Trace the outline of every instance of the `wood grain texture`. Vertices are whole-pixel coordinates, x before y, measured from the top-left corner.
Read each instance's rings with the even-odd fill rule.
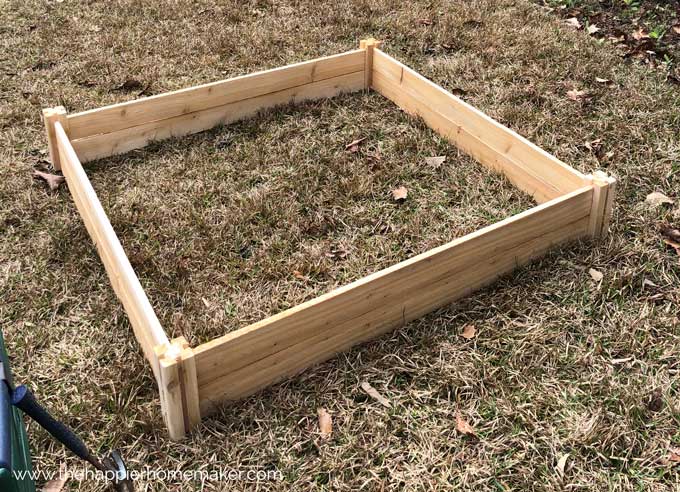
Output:
[[[221,124],[227,124],[256,114],[261,110],[281,105],[315,99],[331,97],[344,92],[350,92],[362,89],[364,82],[363,71],[360,71],[323,80],[216,107],[171,118],[160,120],[114,132],[73,140],[72,144],[82,162],[119,154],[143,147],[153,141],[182,136],[206,130]]]
[[[58,150],[54,126],[56,122],[59,122],[66,132],[68,132],[68,127],[67,112],[63,106],[56,107],[43,109],[43,117],[48,145],[48,151],[51,162],[55,170],[61,170],[60,156]]]
[[[271,383],[303,369],[359,342],[367,340],[464,296],[548,250],[552,246],[588,234],[593,188],[589,186],[578,190],[374,274],[267,319],[202,345],[194,349],[202,414],[209,413],[216,402],[241,398]]]
[[[511,130],[505,127],[378,49],[374,49],[373,62],[373,88],[394,102],[407,112],[422,117],[429,126],[484,165],[504,174],[519,188],[531,195],[540,203],[547,201],[587,185],[586,177],[541,149]]]
[[[135,335],[152,367],[157,378],[159,374],[158,360],[154,348],[168,343],[168,339],[158,320],[154,311],[125,253],[87,176],[60,123],[56,122],[55,132],[63,173],[76,206],[95,245],[114,289],[127,313]]]
[[[197,112],[251,98],[356,72],[363,72],[365,60],[364,50],[354,50],[348,52],[220,81],[78,113],[68,115],[70,138],[77,139],[94,135],[114,132],[152,122]]]

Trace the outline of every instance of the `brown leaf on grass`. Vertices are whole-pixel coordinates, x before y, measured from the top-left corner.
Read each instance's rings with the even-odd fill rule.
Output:
[[[594,151],[600,148],[602,144],[602,139],[596,139],[594,140],[585,142],[584,146],[590,151]]]
[[[476,333],[476,329],[474,325],[470,324],[466,324],[463,328],[461,335],[464,338],[469,340],[475,337]]]
[[[594,24],[590,24],[587,29],[587,33],[591,35],[592,35],[600,31],[600,28],[598,27]]]
[[[560,477],[561,479],[562,477],[563,479],[566,466],[567,460],[568,459],[570,454],[566,453],[560,457],[555,468],[555,469]]]
[[[348,252],[344,249],[340,248],[334,248],[324,254],[327,258],[338,259],[343,259],[347,257],[348,256]]]
[[[660,233],[661,233],[663,242],[669,246],[675,249],[676,253],[680,254],[680,230],[672,228],[667,226],[662,226]]]
[[[605,78],[596,77],[595,80],[598,84],[604,85],[611,88],[612,87],[614,86],[614,82],[612,80]]]
[[[360,144],[367,139],[365,138],[367,137],[364,137],[354,140],[345,146],[345,150],[350,152],[352,153],[356,153],[359,149]]]
[[[429,26],[433,23],[431,19],[423,18],[422,18],[417,21],[420,25]]]
[[[467,93],[467,91],[461,88],[457,87],[456,88],[452,88],[450,91],[453,95],[460,98],[461,97],[465,96]]]
[[[653,391],[648,400],[646,405],[648,409],[652,412],[658,412],[662,410],[664,405],[663,396],[662,390],[658,388]]]
[[[463,419],[459,413],[456,413],[456,430],[461,433],[465,435],[476,436],[475,432],[472,426],[464,419]]]
[[[568,25],[574,28],[579,29],[583,26],[581,24],[579,21],[576,17],[572,17],[565,20],[564,22]]]
[[[294,277],[300,280],[306,280],[306,278],[300,271],[296,270],[295,269],[292,273]]]
[[[446,156],[432,156],[434,157],[429,157],[425,158],[425,163],[435,169],[438,169],[446,160]]]
[[[138,90],[146,90],[145,85],[141,81],[132,78],[128,78],[121,84],[115,87],[112,91],[124,91],[126,92]]]
[[[680,463],[680,448],[678,448],[670,447],[668,453],[667,460],[668,464],[674,465],[675,464]]]
[[[660,192],[652,192],[646,196],[645,202],[655,207],[661,205],[669,204],[670,205],[674,204],[674,200],[673,200],[664,194]]]
[[[395,201],[399,201],[397,202],[403,201],[407,198],[408,194],[408,191],[406,187],[402,186],[392,190],[392,195]]]
[[[641,27],[631,35],[636,40],[641,41],[639,40],[649,39],[649,36],[647,32]]]
[[[680,35],[680,24],[676,24],[672,26],[672,31],[676,34]]]
[[[54,191],[58,189],[61,184],[65,182],[64,176],[52,174],[36,170],[33,170],[32,174],[34,179],[42,180],[46,182],[51,190]]]
[[[588,92],[584,90],[581,90],[573,89],[568,91],[567,92],[567,97],[572,100],[575,101],[581,101],[587,98],[588,96]]]
[[[382,405],[387,408],[391,408],[392,406],[390,401],[382,395],[368,382],[364,381],[360,385],[363,390],[371,397],[377,401]]]
[[[589,268],[589,273],[592,279],[596,282],[598,282],[602,280],[604,276],[601,272],[593,268]]]
[[[331,436],[332,430],[332,418],[326,409],[322,408],[318,408],[317,410],[319,427],[322,438],[327,438]]]

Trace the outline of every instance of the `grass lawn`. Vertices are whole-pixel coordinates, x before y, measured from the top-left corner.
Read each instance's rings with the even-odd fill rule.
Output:
[[[280,471],[283,481],[193,482],[146,480],[146,490],[574,490],[678,490],[680,453],[680,319],[680,255],[662,241],[661,227],[680,227],[680,89],[671,80],[672,69],[624,57],[616,45],[565,24],[559,4],[569,3],[582,21],[596,14],[575,2],[550,2],[552,13],[526,0],[473,0],[465,2],[199,2],[66,2],[3,1],[0,29],[0,322],[18,381],[29,383],[49,406],[95,446],[121,448],[131,467],[213,471],[219,467]],[[31,170],[47,168],[40,108],[58,105],[77,111],[352,49],[368,35],[384,40],[386,51],[583,172],[601,169],[620,179],[611,235],[599,243],[582,242],[559,250],[474,295],[241,402],[225,407],[180,444],[168,441],[163,428],[154,381],[66,188],[53,193],[31,178]],[[270,112],[247,121],[87,165],[88,173],[167,331],[199,343],[531,206],[531,201],[375,94],[359,94]],[[61,462],[80,466],[33,423],[29,429],[36,467],[56,472]],[[318,408],[330,413],[334,429],[329,439],[319,435]],[[366,380],[392,403],[388,410],[360,388]],[[676,202],[653,207],[644,197],[657,190]],[[69,481],[67,490],[102,490],[98,483]],[[394,203],[390,190],[403,185],[410,191],[405,203]],[[474,437],[457,431],[457,415],[474,427]],[[425,157],[446,155],[441,168],[427,167]],[[345,143],[366,136],[357,152],[346,152]],[[477,328],[473,338],[460,336],[466,324]]]

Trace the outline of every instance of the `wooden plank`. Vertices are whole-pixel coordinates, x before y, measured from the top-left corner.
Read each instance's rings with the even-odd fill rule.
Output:
[[[303,346],[315,337],[338,336],[342,346],[343,337],[351,341],[355,335],[361,338],[375,326],[387,329],[445,304],[491,281],[499,275],[527,261],[553,244],[587,234],[593,192],[591,186],[576,191],[398,264],[262,321],[228,334],[194,349],[201,401],[237,396],[240,386],[229,383],[231,391],[220,381],[241,370],[294,345]],[[261,376],[267,381],[275,369]]]
[[[360,41],[360,49],[365,51],[364,78],[364,88],[368,90],[372,84],[372,77],[373,71],[372,67],[373,63],[373,53],[374,49],[379,47],[383,43],[373,38],[368,38]]]
[[[448,92],[378,49],[374,49],[373,70],[373,87],[408,112],[419,115],[437,131],[457,144],[461,149],[492,169],[506,173],[513,183],[542,203],[587,185],[586,177],[533,144],[524,138]]]
[[[607,235],[609,231],[611,218],[613,211],[613,205],[616,195],[617,185],[617,181],[615,177],[610,176],[606,179],[608,180],[607,195],[604,210],[604,214],[602,222],[602,227],[600,232],[600,236],[603,237]]]
[[[121,301],[130,320],[134,333],[153,369],[157,378],[159,375],[158,361],[153,347],[168,344],[168,339],[160,324],[150,303],[130,263],[82,166],[61,124],[57,122],[54,127],[63,172],[76,205],[101,258],[115,292]]]
[[[294,102],[331,97],[343,92],[352,92],[363,88],[364,78],[363,72],[352,73],[272,93],[197,112],[157,121],[110,133],[74,140],[72,145],[83,162],[122,153],[145,146],[150,142],[200,132],[221,124],[227,124],[254,115],[261,110]]]
[[[236,400],[247,396],[276,382],[298,373],[311,366],[328,359],[336,354],[394,329],[431,311],[433,302],[443,306],[492,282],[518,265],[543,254],[555,244],[582,236],[587,229],[588,218],[584,217],[572,223],[564,225],[517,247],[492,258],[485,258],[475,265],[471,265],[465,270],[421,287],[421,292],[395,303],[389,303],[347,323],[336,326],[334,330],[325,330],[309,339],[274,353],[249,365],[199,387],[202,415],[208,415],[223,401]],[[233,357],[232,353],[224,353],[224,357]]]
[[[159,361],[159,374],[157,378],[161,403],[162,416],[170,437],[173,441],[183,439],[188,431],[184,403],[184,394],[182,390],[181,361],[181,348],[176,344],[156,347],[156,356]]]
[[[155,121],[197,112],[251,98],[356,72],[363,72],[365,59],[364,50],[355,50],[344,53],[326,57],[207,84],[69,115],[68,119],[70,127],[69,132],[71,139],[77,139],[103,133],[109,133]]]
[[[55,170],[60,170],[61,167],[54,128],[55,122],[60,122],[63,128],[68,132],[67,112],[63,106],[56,107],[43,109],[43,116],[48,144],[48,150],[51,162]]]

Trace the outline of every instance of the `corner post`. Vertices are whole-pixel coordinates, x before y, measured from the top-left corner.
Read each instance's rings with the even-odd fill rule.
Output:
[[[172,340],[169,344],[158,346],[154,349],[159,361],[159,374],[158,381],[162,413],[171,440],[182,440],[192,428],[200,422],[199,396],[195,361],[193,351],[184,337],[180,337]]]
[[[60,170],[61,168],[60,157],[58,151],[54,126],[56,122],[60,123],[68,135],[68,127],[67,112],[63,106],[58,106],[56,107],[43,109],[43,117],[45,125],[50,159],[55,170]]]
[[[616,179],[601,171],[598,171],[586,177],[588,181],[593,187],[593,199],[590,217],[589,230],[590,236],[594,238],[601,238],[606,236],[608,231],[610,222],[615,195]]]
[[[380,46],[383,43],[373,38],[368,38],[366,39],[360,40],[359,48],[365,50],[364,85],[365,90],[369,90],[372,84],[373,59],[374,49]]]

